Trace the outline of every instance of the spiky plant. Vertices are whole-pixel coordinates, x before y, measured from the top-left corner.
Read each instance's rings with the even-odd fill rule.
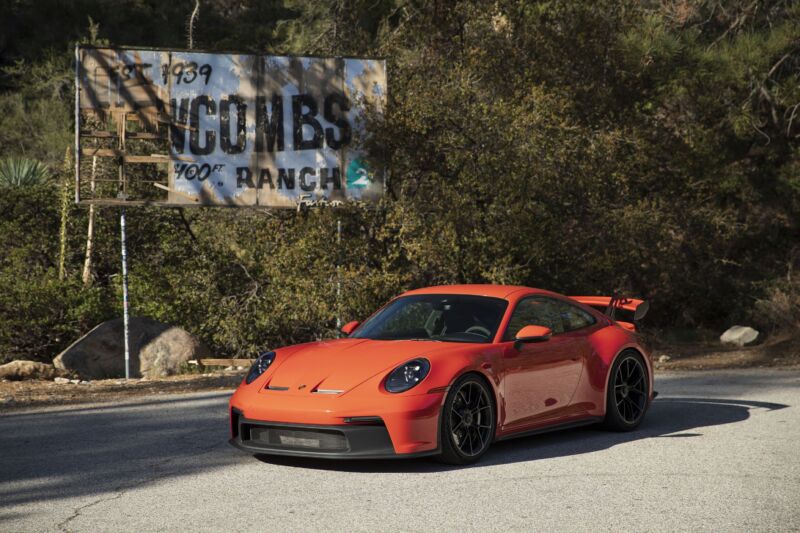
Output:
[[[26,187],[43,183],[49,178],[50,173],[46,165],[38,161],[26,158],[12,157],[8,157],[0,160],[0,187]]]

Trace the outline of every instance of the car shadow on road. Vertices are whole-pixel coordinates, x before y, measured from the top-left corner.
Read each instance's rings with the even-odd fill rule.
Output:
[[[193,475],[216,468],[220,468],[248,459],[236,453],[227,443],[229,427],[227,405],[229,391],[195,396],[132,402],[123,404],[16,413],[0,417],[0,524],[8,518],[8,509],[22,504],[87,496],[103,497],[167,478]]]
[[[789,406],[783,404],[742,400],[676,397],[655,399],[641,427],[631,432],[622,433],[605,431],[598,425],[497,442],[477,464],[462,466],[445,465],[430,459],[388,460],[373,461],[367,460],[328,460],[259,455],[257,459],[266,463],[298,468],[356,472],[440,472],[468,468],[479,468],[496,465],[578,455],[607,449],[619,444],[645,439],[660,438],[694,438],[702,436],[702,428],[740,422],[749,418],[754,410],[775,411]]]
[[[136,402],[125,405],[90,407],[33,413],[21,413],[0,417],[0,523],[8,520],[14,506],[30,503],[92,496],[101,501],[135,488],[169,478],[197,475],[206,471],[237,465],[254,465],[350,472],[445,472],[461,468],[476,468],[590,453],[640,439],[667,438],[698,438],[706,427],[740,422],[764,412],[782,409],[787,405],[753,401],[694,398],[658,398],[643,425],[632,433],[610,433],[591,428],[578,429],[496,443],[479,463],[465,467],[447,466],[429,459],[378,461],[342,461],[262,456],[258,458],[266,464],[228,446],[227,392],[198,397]]]

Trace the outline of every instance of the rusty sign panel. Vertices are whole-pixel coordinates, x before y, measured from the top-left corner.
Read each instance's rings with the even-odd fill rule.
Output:
[[[252,206],[291,207],[358,200],[374,203],[384,194],[383,174],[368,167],[363,146],[368,136],[368,114],[382,114],[386,100],[385,61],[371,59],[272,56],[188,51],[78,47],[76,51],[76,143],[78,150],[76,200],[83,203]]]

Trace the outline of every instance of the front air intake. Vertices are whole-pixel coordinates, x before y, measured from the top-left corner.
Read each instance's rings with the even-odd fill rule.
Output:
[[[299,429],[291,429],[282,427],[260,426],[251,426],[249,436],[253,444],[269,448],[304,450],[334,451],[347,451],[349,442],[343,433],[335,430]]]

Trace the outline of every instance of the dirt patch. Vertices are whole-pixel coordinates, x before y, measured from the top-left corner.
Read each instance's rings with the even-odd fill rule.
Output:
[[[656,370],[706,370],[761,367],[794,367],[800,365],[800,337],[783,336],[772,338],[762,344],[745,347],[725,346],[717,342],[708,343],[657,345],[653,350],[653,356]]]
[[[135,379],[127,381],[122,379],[95,380],[81,383],[45,381],[36,380],[24,381],[0,381],[0,413],[23,408],[52,405],[69,405],[91,403],[113,402],[135,397],[194,392],[201,391],[230,390],[236,388],[243,378],[245,371],[228,371],[203,374],[187,374],[155,379]]]

